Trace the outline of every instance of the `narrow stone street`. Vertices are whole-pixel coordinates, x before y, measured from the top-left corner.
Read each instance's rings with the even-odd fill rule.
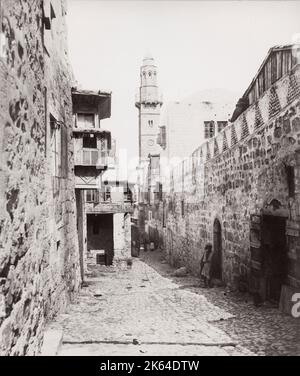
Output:
[[[88,281],[88,287],[83,288],[77,301],[70,305],[67,312],[61,315],[50,326],[54,329],[63,329],[63,341],[59,355],[215,355],[248,355],[277,352],[299,353],[297,346],[297,339],[299,332],[299,323],[286,316],[280,314],[274,309],[263,310],[250,308],[252,302],[240,304],[235,316],[233,308],[237,306],[234,300],[223,304],[224,292],[220,287],[207,290],[200,288],[198,278],[191,277],[175,278],[171,276],[172,267],[160,262],[162,253],[158,251],[143,254],[140,259],[134,259],[132,267],[100,267]],[[278,333],[280,344],[272,342],[274,338],[266,336],[265,327],[274,319],[270,335]],[[259,349],[251,345],[247,338],[250,334],[255,342],[261,345]],[[259,317],[264,318],[264,328],[260,326]],[[248,312],[250,318],[245,320],[245,311],[242,315],[243,309]],[[283,327],[287,330],[282,338]],[[274,332],[274,324],[279,330]],[[241,325],[236,325],[237,320]],[[257,330],[253,331],[255,325]]]

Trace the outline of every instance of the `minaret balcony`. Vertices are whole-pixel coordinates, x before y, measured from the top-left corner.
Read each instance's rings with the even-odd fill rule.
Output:
[[[140,108],[141,104],[147,105],[145,104],[154,105],[162,105],[163,103],[163,96],[161,95],[157,95],[151,94],[147,95],[143,95],[141,96],[138,92],[135,96],[135,106],[138,108]]]

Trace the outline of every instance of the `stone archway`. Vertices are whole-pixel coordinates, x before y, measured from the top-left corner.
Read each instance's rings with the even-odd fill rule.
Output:
[[[211,278],[222,280],[222,231],[220,221],[216,218],[213,225],[213,254],[211,270]]]

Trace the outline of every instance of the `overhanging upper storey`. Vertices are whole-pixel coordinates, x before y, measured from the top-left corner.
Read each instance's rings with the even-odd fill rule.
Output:
[[[300,45],[296,44],[291,45],[275,46],[270,49],[266,57],[262,63],[252,81],[247,89],[239,100],[231,120],[233,123],[239,116],[242,113],[250,106],[259,100],[269,88],[284,76],[291,74],[300,61]]]
[[[108,165],[108,160],[111,150],[111,132],[100,127],[100,120],[111,117],[111,93],[98,91],[80,90],[72,88],[73,114],[73,131],[74,153],[75,177],[76,188],[93,188],[97,187],[99,177],[103,171],[107,169]]]
[[[258,100],[259,97],[274,84],[278,80],[285,75],[290,73],[294,66],[299,63],[299,59],[300,45],[285,45],[281,46],[275,46],[270,49],[266,57],[259,68],[258,71],[247,89],[242,97],[248,97],[249,105],[251,105]]]
[[[75,121],[75,128],[100,128],[100,120],[108,118],[111,116],[111,93],[107,92],[84,90],[79,90],[73,87],[72,92],[73,112],[76,116]]]

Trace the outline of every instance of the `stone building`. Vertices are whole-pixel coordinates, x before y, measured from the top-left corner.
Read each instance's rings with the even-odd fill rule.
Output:
[[[153,208],[152,225],[158,232],[163,242],[168,259],[175,265],[184,265],[195,274],[199,273],[200,260],[205,244],[211,241],[214,251],[212,277],[223,280],[226,284],[258,293],[263,300],[270,300],[278,303],[281,297],[282,308],[290,313],[289,296],[300,288],[300,196],[300,87],[299,46],[274,46],[269,52],[250,85],[239,102],[230,124],[214,137],[199,146],[188,159],[182,162],[171,171],[169,183],[171,191],[159,199]]]
[[[37,354],[41,345],[45,323],[65,307],[67,303],[80,286],[79,256],[76,223],[75,191],[73,170],[74,166],[72,137],[72,105],[71,90],[73,76],[69,66],[67,54],[65,15],[67,10],[65,0],[37,1],[0,1],[0,125],[0,200],[1,204],[0,223],[0,355],[30,355]]]
[[[172,163],[172,158],[177,165],[179,161],[189,156],[193,150],[208,139],[216,135],[227,125],[234,109],[235,99],[235,95],[228,91],[220,89],[214,90],[206,90],[200,91],[182,100],[170,102],[162,107],[162,112],[159,123],[160,127],[160,132],[158,142],[163,149],[160,153],[161,157],[166,159]]]
[[[140,71],[140,83],[139,92],[136,97],[135,105],[139,112],[139,156],[141,161],[147,160],[149,154],[156,154],[160,149],[156,141],[159,130],[159,125],[160,111],[162,104],[162,97],[158,89],[158,83],[157,79],[158,75],[158,70],[153,58],[149,53],[144,57]]]
[[[87,274],[100,264],[111,265],[115,261],[130,257],[131,245],[131,225],[130,214],[132,210],[132,202],[128,182],[119,182],[113,173],[116,169],[115,140],[111,141],[111,132],[101,127],[101,120],[111,116],[111,93],[80,90],[74,88],[72,93],[73,103],[73,132],[75,163],[75,179],[77,214],[77,222],[81,267],[81,276],[83,280]]]
[[[90,244],[92,238],[94,243],[101,241],[89,230],[93,224],[93,216],[87,216],[87,207],[89,202],[93,202],[97,197],[101,184],[101,176],[108,166],[111,147],[111,132],[101,128],[101,120],[111,117],[111,93],[98,91],[80,90],[74,87],[72,91],[73,113],[73,133],[74,155],[74,167],[76,198],[77,214],[77,222],[81,269],[81,276],[83,281],[87,268],[87,261]],[[96,261],[97,254],[93,255]],[[97,233],[99,235],[99,227]],[[105,222],[100,225],[105,225]]]
[[[131,215],[133,211],[133,194],[132,196],[133,185],[125,181],[118,180],[113,169],[111,168],[103,173],[101,188],[97,190],[90,190],[86,191],[85,202],[85,213],[87,217],[87,268],[91,269],[98,264],[112,265],[113,263],[125,260],[131,257]]]
[[[160,131],[159,125],[162,102],[162,96],[159,91],[158,86],[158,69],[152,56],[148,53],[144,58],[140,70],[140,85],[138,94],[136,96],[135,105],[138,110],[139,144],[139,155],[138,178],[137,176],[139,190],[138,195],[138,200],[139,206],[138,211],[139,215],[138,226],[140,235],[142,239],[145,237],[145,221],[148,214],[147,208],[149,192],[149,183],[151,186],[151,176],[149,179],[149,165],[151,158],[155,158],[162,150],[157,141]]]
[[[136,97],[135,105],[138,110],[139,132],[139,171],[138,175],[139,187],[139,202],[146,200],[145,194],[148,190],[147,183],[147,177],[149,158],[152,155],[160,154],[161,148],[157,143],[157,138],[159,134],[159,126],[160,114],[162,103],[162,96],[159,91],[158,86],[158,70],[154,60],[150,54],[146,54],[143,60],[140,70],[140,84],[139,91]]]
[[[140,165],[139,227],[141,235],[149,242],[154,242],[157,247],[159,245],[158,232],[153,225],[152,217],[155,213],[154,207],[162,195],[162,190],[169,191],[169,181],[170,169],[188,157],[195,148],[206,140],[215,136],[227,126],[234,109],[234,93],[220,89],[200,91],[180,101],[169,102],[160,109],[162,104],[157,98],[157,81],[155,81],[155,90],[153,94],[152,84],[149,89],[143,80],[147,73],[143,75],[145,67],[150,70],[144,60],[141,69],[141,97],[156,99],[152,105],[155,109],[156,121],[155,120],[156,130],[151,137],[156,136],[155,141],[157,145],[150,148],[148,144],[144,139],[149,132],[149,114],[139,110],[140,140],[140,153],[142,157]],[[136,104],[139,109],[143,104],[142,100]]]

